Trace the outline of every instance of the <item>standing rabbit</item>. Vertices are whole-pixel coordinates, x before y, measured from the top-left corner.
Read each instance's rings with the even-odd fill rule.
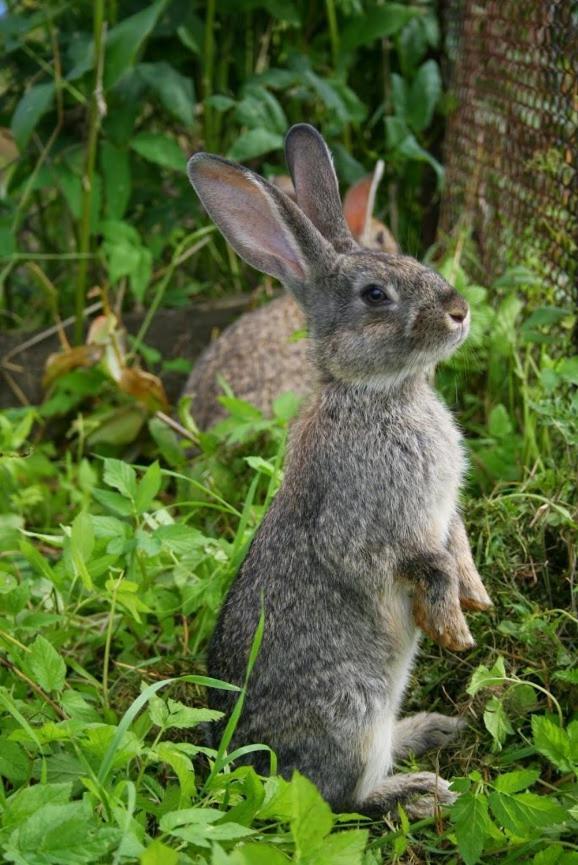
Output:
[[[449,412],[429,384],[429,372],[436,363],[452,354],[468,335],[469,311],[466,302],[438,275],[411,258],[364,250],[355,243],[344,219],[330,154],[321,136],[310,126],[301,123],[288,132],[285,148],[299,206],[253,172],[216,156],[198,153],[188,163],[189,178],[212,219],[239,254],[254,267],[279,278],[303,308],[311,337],[319,386],[292,431],[284,482],[262,523],[226,599],[209,650],[209,675],[242,684],[250,647],[263,608],[264,634],[233,745],[264,742],[276,751],[280,773],[288,777],[295,768],[313,780],[332,807],[384,814],[401,802],[413,816],[432,813],[436,803],[454,800],[447,782],[430,772],[391,774],[395,763],[407,755],[445,744],[462,725],[459,719],[430,712],[398,720],[400,706],[418,644],[417,625],[441,645],[460,651],[474,644],[461,608],[484,609],[491,603],[472,561],[457,502],[465,462],[460,435]],[[233,705],[228,692],[211,691],[212,706],[228,713]],[[258,755],[252,755],[259,771],[265,768]]]
[[[225,330],[221,336],[207,347],[197,362],[185,386],[184,393],[193,396],[193,415],[199,428],[206,429],[226,417],[226,411],[217,399],[222,391],[219,381],[220,375],[230,384],[236,396],[253,404],[266,415],[272,415],[272,403],[279,395],[290,390],[301,397],[310,392],[313,383],[314,371],[309,356],[308,339],[293,339],[294,334],[305,327],[305,319],[301,309],[290,294],[284,294],[264,306],[243,315]],[[383,172],[383,162],[379,160],[372,175],[363,178],[349,189],[344,200],[343,211],[354,236],[361,245],[383,252],[398,253],[398,247],[393,237],[384,224],[373,218],[376,191]],[[280,175],[273,179],[276,186],[291,198],[296,196],[290,177]]]

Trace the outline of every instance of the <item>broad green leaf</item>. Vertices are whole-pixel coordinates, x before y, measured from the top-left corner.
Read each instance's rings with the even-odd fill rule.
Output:
[[[439,67],[435,60],[427,60],[418,70],[412,82],[408,100],[407,119],[413,130],[418,132],[424,130],[431,122],[433,113],[441,95],[442,86]]]
[[[179,853],[174,849],[169,847],[158,839],[155,839],[140,855],[140,865],[178,865],[180,858]]]
[[[281,149],[283,145],[283,137],[277,133],[275,133],[263,128],[257,128],[246,131],[236,138],[234,143],[227,153],[228,158],[243,162],[257,157],[275,150]]]
[[[28,780],[32,771],[32,762],[23,749],[17,742],[2,737],[0,740],[0,776],[5,778],[13,784]]]
[[[516,793],[520,791],[525,790],[536,782],[540,776],[539,770],[527,769],[520,769],[499,776],[496,780],[494,786],[499,792],[506,793]]]
[[[341,36],[341,44],[344,51],[350,51],[362,45],[372,44],[378,40],[395,34],[401,30],[407,22],[420,11],[415,8],[407,7],[395,2],[389,2],[381,6],[374,6],[369,8],[361,15],[352,16],[348,24],[343,28]]]
[[[43,805],[50,804],[55,805],[67,803],[70,799],[72,791],[72,781],[67,783],[39,784],[21,788],[7,799],[3,817],[3,829],[11,829],[25,821],[29,817],[37,812]]]
[[[314,784],[306,777],[295,771],[291,779],[290,786],[292,809],[292,816],[290,822],[291,831],[295,844],[298,857],[304,857],[314,848],[318,847],[331,830],[333,825],[333,818],[330,807],[324,800]]]
[[[556,371],[564,380],[573,385],[578,385],[578,355],[576,355],[571,357],[562,359],[556,366]]]
[[[186,805],[191,799],[195,792],[196,786],[195,773],[193,764],[189,757],[180,750],[177,744],[166,742],[159,742],[149,753],[150,758],[165,763],[172,768],[176,775],[179,783],[180,793],[180,798],[179,805]]]
[[[159,827],[164,832],[169,832],[178,827],[185,825],[209,825],[219,821],[224,817],[223,812],[215,808],[205,807],[207,808],[195,807],[193,808],[181,809],[163,814],[160,820]]]
[[[131,181],[130,158],[127,148],[119,147],[108,141],[102,141],[101,146],[101,158],[100,165],[104,183],[104,211],[106,219],[117,220],[122,219],[128,205],[131,193]]]
[[[192,550],[204,547],[210,540],[205,536],[196,528],[190,527],[183,523],[176,523],[174,524],[161,526],[155,530],[154,535],[165,547],[178,555],[184,555]]]
[[[139,483],[135,499],[136,508],[138,513],[142,513],[148,510],[160,490],[162,479],[159,463],[155,460],[148,468]]]
[[[531,720],[534,743],[537,750],[546,757],[557,768],[562,772],[572,771],[570,741],[567,733],[553,722],[544,716],[533,715]]]
[[[316,850],[313,857],[309,861],[315,865],[363,865],[364,859],[363,854],[368,840],[369,830],[354,829],[336,833],[325,838],[320,848]]]
[[[516,795],[494,792],[489,794],[489,801],[492,812],[497,822],[513,834],[523,838],[531,836],[536,833],[536,828],[556,825],[565,820],[567,816],[565,810],[558,805],[551,797],[539,796],[533,793],[523,793]]]
[[[513,431],[513,425],[506,408],[503,404],[499,404],[494,407],[490,413],[488,421],[488,429],[491,436],[495,438],[501,439],[509,437]]]
[[[83,511],[76,516],[71,525],[69,547],[70,556],[75,574],[81,578],[85,588],[90,589],[92,586],[92,580],[89,572],[87,566],[91,558],[94,548],[94,534],[90,515]]]
[[[50,642],[40,635],[34,641],[26,658],[26,666],[31,676],[40,687],[49,692],[62,690],[66,675],[66,666],[64,661]]]
[[[187,127],[191,127],[194,119],[193,109],[195,100],[192,80],[184,76],[168,63],[164,62],[140,64],[136,69],[148,86],[158,97],[161,103],[166,110]]]
[[[124,461],[110,458],[104,460],[104,467],[103,478],[106,484],[113,487],[119,491],[119,493],[132,501],[136,499],[137,491],[137,476],[134,468]]]
[[[128,68],[132,66],[145,41],[152,31],[165,8],[169,0],[157,0],[135,14],[123,20],[109,31],[106,39],[104,73],[104,84],[106,89],[110,89],[119,79]]]
[[[131,516],[133,513],[133,509],[129,500],[118,493],[107,490],[103,490],[96,488],[92,490],[92,494],[97,501],[107,509],[122,516]]]
[[[130,145],[132,149],[145,159],[162,167],[184,173],[185,169],[186,159],[179,146],[175,140],[162,134],[147,132],[140,132],[130,140]]]
[[[281,851],[270,845],[266,844],[249,842],[238,847],[229,854],[229,860],[232,865],[289,865],[290,860]]]
[[[466,865],[475,865],[479,860],[483,850],[485,839],[489,832],[490,822],[488,811],[488,800],[481,794],[468,792],[460,797],[453,806],[451,812],[451,818],[455,828],[459,851]]]
[[[7,860],[23,865],[77,865],[83,865],[101,860],[119,839],[119,830],[105,826],[94,820],[84,802],[72,802],[65,804],[47,804],[42,806],[23,823],[18,828],[11,836],[5,851]]]
[[[24,150],[33,132],[43,115],[49,111],[53,102],[55,90],[53,83],[33,85],[24,93],[15,110],[11,122],[11,131],[20,150]]]

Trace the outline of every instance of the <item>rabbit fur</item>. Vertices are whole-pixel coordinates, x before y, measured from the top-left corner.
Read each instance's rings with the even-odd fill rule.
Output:
[[[261,609],[264,613],[263,641],[247,688],[245,705],[231,747],[260,741],[274,749],[283,776],[297,769],[310,778],[333,808],[385,814],[401,802],[411,815],[421,816],[454,799],[447,782],[430,772],[392,774],[396,762],[407,755],[445,744],[462,725],[460,719],[429,712],[399,721],[399,711],[419,642],[419,627],[444,646],[461,650],[474,644],[461,608],[484,609],[491,603],[472,560],[456,501],[465,466],[460,434],[450,414],[429,383],[431,369],[460,345],[468,334],[468,305],[440,276],[411,258],[361,249],[353,239],[342,214],[337,182],[327,146],[314,128],[300,123],[286,135],[286,152],[299,206],[253,172],[213,155],[198,153],[189,160],[188,175],[206,210],[236,251],[253,266],[280,279],[305,311],[317,373],[318,386],[292,430],[283,484],[256,534],[222,608],[209,650],[208,674],[241,686]],[[210,690],[210,705],[228,714],[235,700],[229,692]],[[248,759],[263,772],[267,762],[259,751]]]
[[[294,334],[305,329],[305,318],[303,312],[290,294],[283,294],[266,305],[244,314],[205,349],[192,371],[184,389],[184,394],[193,396],[192,411],[197,426],[204,431],[228,415],[218,398],[222,391],[219,381],[220,375],[228,382],[237,397],[249,402],[262,411],[265,416],[272,416],[274,400],[283,393],[291,391],[301,398],[309,394],[314,380],[314,369],[309,356],[309,342],[307,338],[293,339]],[[379,160],[372,174],[355,183],[346,194],[343,206],[344,214],[355,238],[361,245],[380,251],[395,253],[399,251],[395,239],[384,224],[372,217],[377,187],[383,172],[383,163]],[[277,187],[295,201],[295,192],[291,179],[285,175],[277,175],[272,181]]]

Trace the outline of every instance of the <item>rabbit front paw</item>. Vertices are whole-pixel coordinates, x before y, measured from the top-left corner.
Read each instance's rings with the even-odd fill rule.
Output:
[[[413,614],[416,625],[435,642],[445,648],[455,651],[462,651],[474,647],[475,643],[461,608],[459,602],[439,601],[432,604],[424,594],[417,592],[414,598],[413,609]]]
[[[475,566],[459,566],[459,593],[461,608],[473,611],[485,611],[491,609],[493,605],[492,601],[487,591]]]

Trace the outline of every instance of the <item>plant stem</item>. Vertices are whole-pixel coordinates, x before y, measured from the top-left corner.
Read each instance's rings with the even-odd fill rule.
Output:
[[[97,145],[102,116],[105,112],[102,93],[102,80],[104,60],[104,36],[106,25],[104,18],[104,0],[94,0],[93,20],[95,63],[95,77],[89,112],[89,125],[85,168],[83,178],[83,198],[78,251],[81,256],[77,273],[75,296],[75,310],[76,318],[74,332],[74,342],[78,344],[82,343],[85,300],[88,274],[88,255],[90,251],[91,217]]]
[[[108,620],[104,650],[102,679],[103,705],[106,711],[109,707],[109,691],[108,687],[110,663],[110,654],[117,598],[117,593],[124,576],[122,573],[113,587],[111,598],[111,603]]]
[[[336,70],[339,62],[339,52],[340,46],[336,12],[334,0],[326,0],[326,7],[330,38],[331,48],[332,62],[334,70]]]
[[[207,101],[212,94],[214,75],[214,62],[215,48],[214,33],[216,6],[216,0],[207,0],[204,34],[203,69],[202,81],[204,120],[204,143],[207,150],[213,150],[213,112]]]

